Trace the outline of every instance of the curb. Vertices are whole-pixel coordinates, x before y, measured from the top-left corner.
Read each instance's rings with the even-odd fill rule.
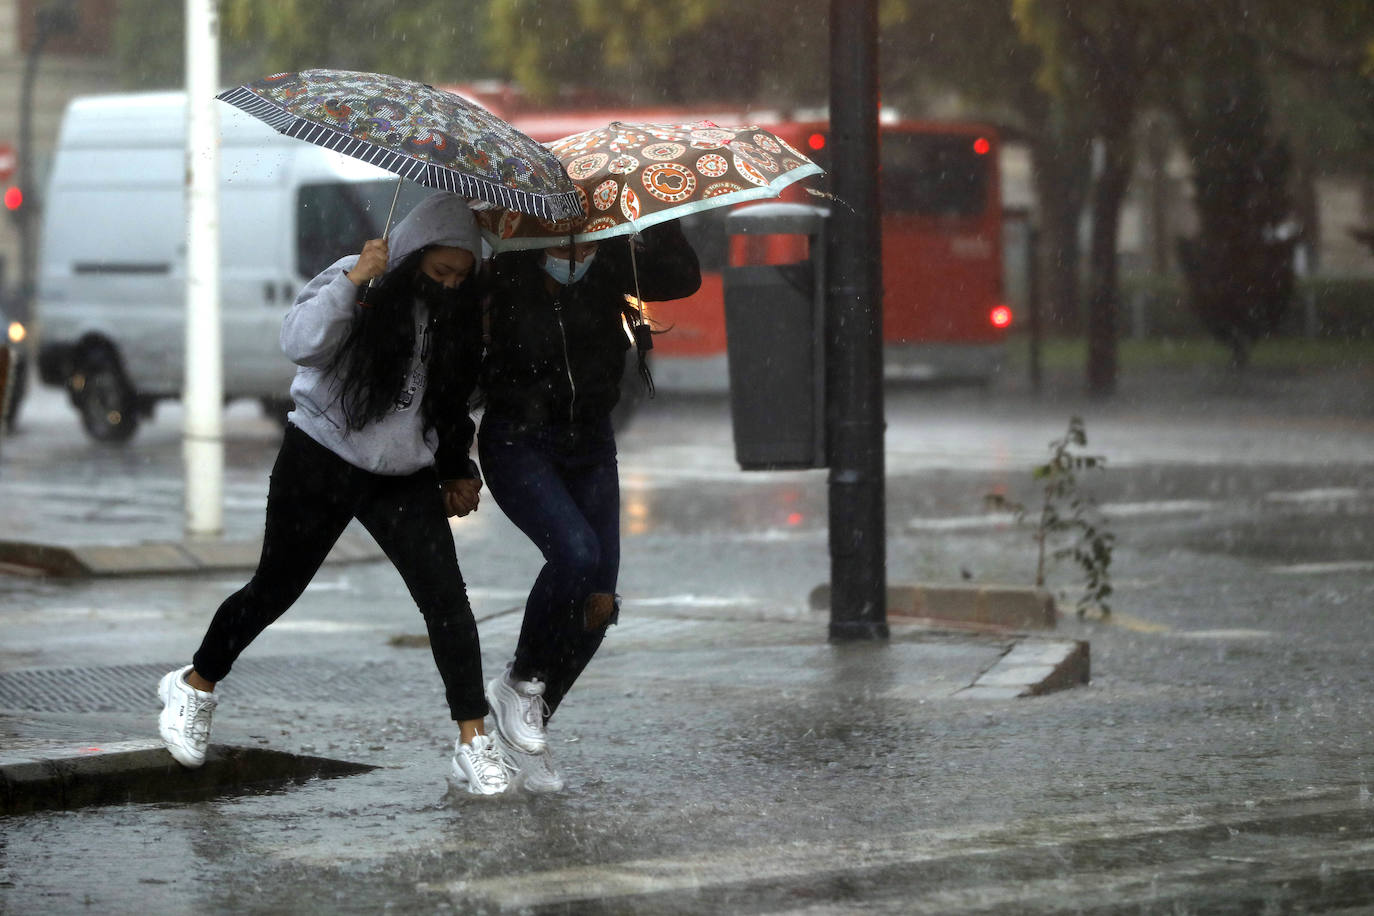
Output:
[[[957,692],[955,696],[973,699],[1008,699],[1041,695],[1090,683],[1090,654],[1088,641],[1031,637],[1019,641],[996,663],[967,688]]]
[[[1052,594],[1044,589],[998,585],[980,586],[937,584],[919,584],[887,587],[887,611],[890,616],[915,619],[964,628],[1008,630],[1053,630],[1056,626],[1056,605]],[[824,582],[812,590],[808,601],[813,612],[827,610],[830,606],[831,586]]]
[[[294,754],[262,748],[210,745],[204,766],[190,771],[174,761],[159,740],[117,742],[100,747],[67,747],[44,753],[42,757],[10,754],[0,757],[0,816],[95,805],[206,799],[247,789],[372,771],[373,765]]]
[[[0,541],[0,572],[72,578],[181,574],[223,570],[253,570],[261,554],[261,540],[239,541],[216,539],[183,541],[144,542],[128,545],[99,545],[67,546],[15,541]],[[382,552],[368,535],[346,530],[324,562],[333,564],[376,560],[384,557]]]

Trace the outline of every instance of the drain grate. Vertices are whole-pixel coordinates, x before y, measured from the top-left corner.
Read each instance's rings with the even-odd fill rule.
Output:
[[[157,695],[158,680],[175,665],[123,665],[92,668],[32,669],[0,673],[0,709],[16,711],[80,713],[111,712],[143,712],[161,707]],[[309,702],[325,702],[368,693],[411,694],[415,689],[414,667],[396,663],[372,663],[348,665],[319,660],[294,658],[241,659],[234,667],[233,676],[217,691],[221,696],[290,697]]]

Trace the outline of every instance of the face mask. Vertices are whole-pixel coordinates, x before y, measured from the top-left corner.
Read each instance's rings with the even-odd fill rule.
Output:
[[[541,262],[541,267],[557,282],[561,284],[575,283],[583,278],[594,259],[595,253],[588,254],[581,262],[572,262],[572,269],[571,280],[569,276],[569,269],[570,259],[558,258],[545,254]]]
[[[459,287],[447,288],[422,271],[417,271],[413,284],[416,295],[424,300],[432,306],[439,306],[458,301],[459,295]]]

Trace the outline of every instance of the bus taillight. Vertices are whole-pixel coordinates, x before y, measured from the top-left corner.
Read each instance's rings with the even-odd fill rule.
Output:
[[[808,136],[807,143],[808,147],[813,151],[819,151],[825,148],[826,144],[826,137],[824,133],[816,132]]]
[[[989,316],[990,323],[995,327],[1000,329],[1004,329],[1010,326],[1013,319],[1013,315],[1011,310],[1006,304],[1000,304],[991,309]]]

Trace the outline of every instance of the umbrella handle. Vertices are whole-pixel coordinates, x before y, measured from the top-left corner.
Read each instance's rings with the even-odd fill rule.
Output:
[[[382,241],[387,241],[399,196],[404,179],[398,178],[382,236]],[[360,300],[360,304],[366,304],[367,294],[374,285],[376,278],[370,278],[363,290]]]

